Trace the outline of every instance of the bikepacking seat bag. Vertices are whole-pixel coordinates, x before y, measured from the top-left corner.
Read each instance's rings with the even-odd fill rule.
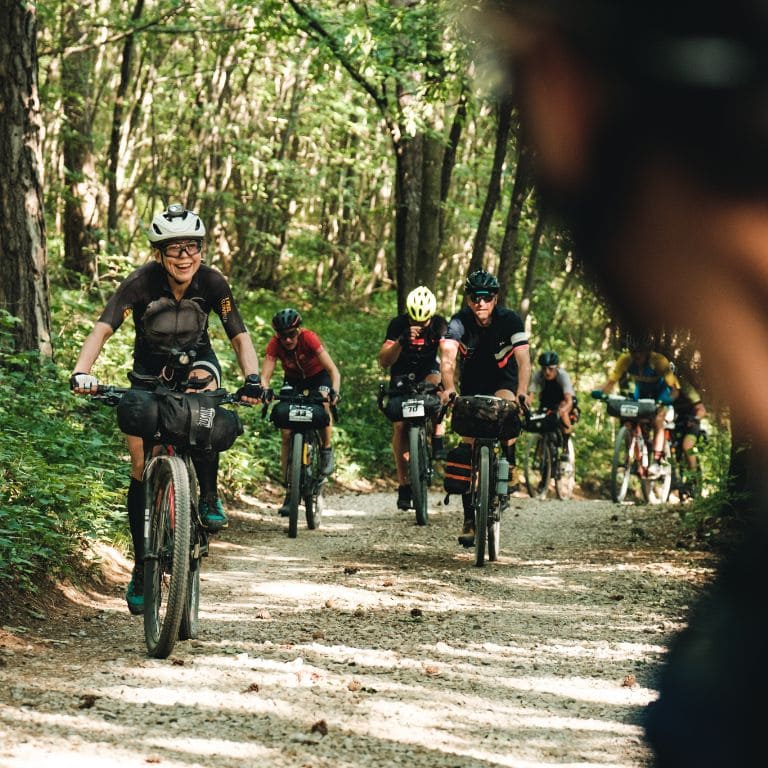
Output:
[[[432,394],[401,395],[390,396],[384,408],[385,415],[391,422],[399,422],[410,417],[415,418],[423,417],[432,418],[438,415],[441,405],[439,396]]]
[[[516,403],[499,397],[484,395],[458,397],[453,404],[452,425],[453,430],[462,436],[477,438],[506,439],[517,437],[523,428]]]
[[[170,297],[164,297],[149,303],[141,319],[146,339],[153,350],[166,353],[190,350],[196,348],[199,343],[207,324],[207,315],[196,301],[188,299],[176,300]]]
[[[449,494],[462,494],[470,492],[471,482],[471,447],[468,443],[463,443],[447,452],[446,459],[444,481],[444,489]]]
[[[526,421],[525,426],[526,431],[534,433],[543,433],[556,431],[560,420],[557,412],[538,412],[530,415]]]
[[[609,397],[607,401],[607,411],[609,415],[616,417],[625,419],[646,420],[655,418],[657,408],[655,400],[651,399],[642,399],[636,400],[627,398],[615,397]]]
[[[306,431],[313,429],[327,427],[330,422],[330,416],[321,403],[294,403],[280,400],[273,408],[269,417],[277,428],[290,429],[297,431]]]

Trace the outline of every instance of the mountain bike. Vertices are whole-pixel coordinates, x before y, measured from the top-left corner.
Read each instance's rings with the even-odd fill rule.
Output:
[[[619,419],[621,424],[615,439],[611,473],[611,497],[614,502],[621,503],[626,497],[633,476],[638,478],[644,500],[653,504],[667,502],[672,482],[671,465],[671,455],[669,435],[672,425],[668,418],[665,427],[665,438],[661,464],[662,470],[658,476],[650,476],[648,469],[653,452],[652,423],[656,416],[658,404],[654,399],[629,399],[612,395],[599,398],[606,401],[609,415]]]
[[[145,436],[145,462],[142,480],[145,500],[144,543],[144,633],[148,656],[165,659],[173,651],[176,640],[196,639],[199,629],[200,572],[202,558],[209,554],[209,534],[199,515],[199,487],[192,457],[192,446],[165,438],[160,429],[150,436]],[[99,385],[93,398],[111,406],[119,406],[125,397],[145,401],[154,417],[148,417],[148,424],[158,423],[156,402],[152,411],[152,399],[156,392],[146,388],[172,384],[175,397],[185,398],[185,390],[195,385],[195,379],[181,381],[177,384],[157,377],[132,373],[128,376],[140,389]],[[216,405],[239,403],[235,395],[217,389]],[[208,401],[199,401],[198,405],[206,422],[219,418],[210,412]],[[203,396],[202,391],[189,396]]]
[[[575,453],[573,437],[568,440],[565,456],[563,449],[564,437],[562,433],[560,417],[556,411],[549,410],[529,415],[524,428],[528,433],[524,464],[524,474],[527,491],[532,498],[546,499],[552,479],[558,499],[566,500],[571,498],[575,487]]]
[[[517,403],[493,396],[475,395],[458,397],[453,402],[452,426],[454,430],[464,437],[472,438],[472,450],[470,490],[475,519],[475,565],[482,568],[487,557],[488,561],[497,561],[500,549],[500,528],[502,512],[500,498],[508,495],[509,463],[504,452],[503,440],[518,436],[521,426]]]
[[[437,395],[438,386],[428,382],[416,382],[413,374],[397,378],[396,385],[387,389],[384,384],[380,384],[377,402],[379,409],[392,421],[404,421],[406,426],[408,450],[408,472],[417,525],[428,525],[428,490],[433,478],[432,456],[427,434],[432,432],[433,424],[441,420],[445,412]]]
[[[285,480],[288,490],[288,537],[297,538],[298,528],[299,505],[303,501],[308,529],[313,530],[319,527],[324,507],[322,492],[328,477],[321,472],[321,451],[322,443],[320,429],[329,425],[329,417],[324,405],[328,402],[326,396],[319,392],[296,392],[287,384],[273,398],[272,421],[278,428],[290,430],[287,470]],[[334,421],[338,421],[338,413],[335,406],[330,407]],[[265,417],[270,403],[265,403],[261,417]]]

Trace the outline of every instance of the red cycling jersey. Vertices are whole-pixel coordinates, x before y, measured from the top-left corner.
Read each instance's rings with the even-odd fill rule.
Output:
[[[325,349],[322,342],[317,334],[307,329],[301,329],[295,349],[287,350],[280,342],[277,336],[273,336],[266,348],[266,357],[276,360],[280,360],[285,373],[286,379],[293,380],[307,379],[323,371],[324,367],[319,358],[319,353]]]

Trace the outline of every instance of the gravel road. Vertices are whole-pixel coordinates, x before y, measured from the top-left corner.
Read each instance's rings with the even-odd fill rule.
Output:
[[[122,597],[128,564],[113,552],[104,552],[105,590],[64,589],[66,611],[21,608],[0,631],[0,767],[204,766],[208,768],[402,766],[423,767],[645,766],[649,759],[638,722],[644,706],[652,699],[666,640],[683,625],[686,608],[712,574],[712,556],[683,547],[674,509],[613,505],[602,501],[542,502],[516,498],[503,522],[501,560],[478,570],[471,554],[455,544],[461,505],[440,506],[441,494],[432,493],[429,527],[415,527],[412,514],[395,511],[392,492],[330,495],[321,528],[288,540],[274,503],[257,502],[231,510],[231,527],[217,538],[203,571],[200,639],[179,643],[167,661],[146,658],[140,619],[129,617]]]

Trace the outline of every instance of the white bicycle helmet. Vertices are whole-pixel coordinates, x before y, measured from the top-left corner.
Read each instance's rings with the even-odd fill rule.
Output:
[[[406,298],[406,308],[409,316],[415,322],[424,322],[428,320],[435,314],[436,308],[436,298],[430,289],[425,286],[418,286],[410,292]]]
[[[167,210],[155,215],[147,231],[149,242],[154,246],[159,246],[170,240],[181,238],[191,238],[202,239],[206,233],[206,227],[196,213],[186,209],[180,203],[173,203],[168,206]]]

